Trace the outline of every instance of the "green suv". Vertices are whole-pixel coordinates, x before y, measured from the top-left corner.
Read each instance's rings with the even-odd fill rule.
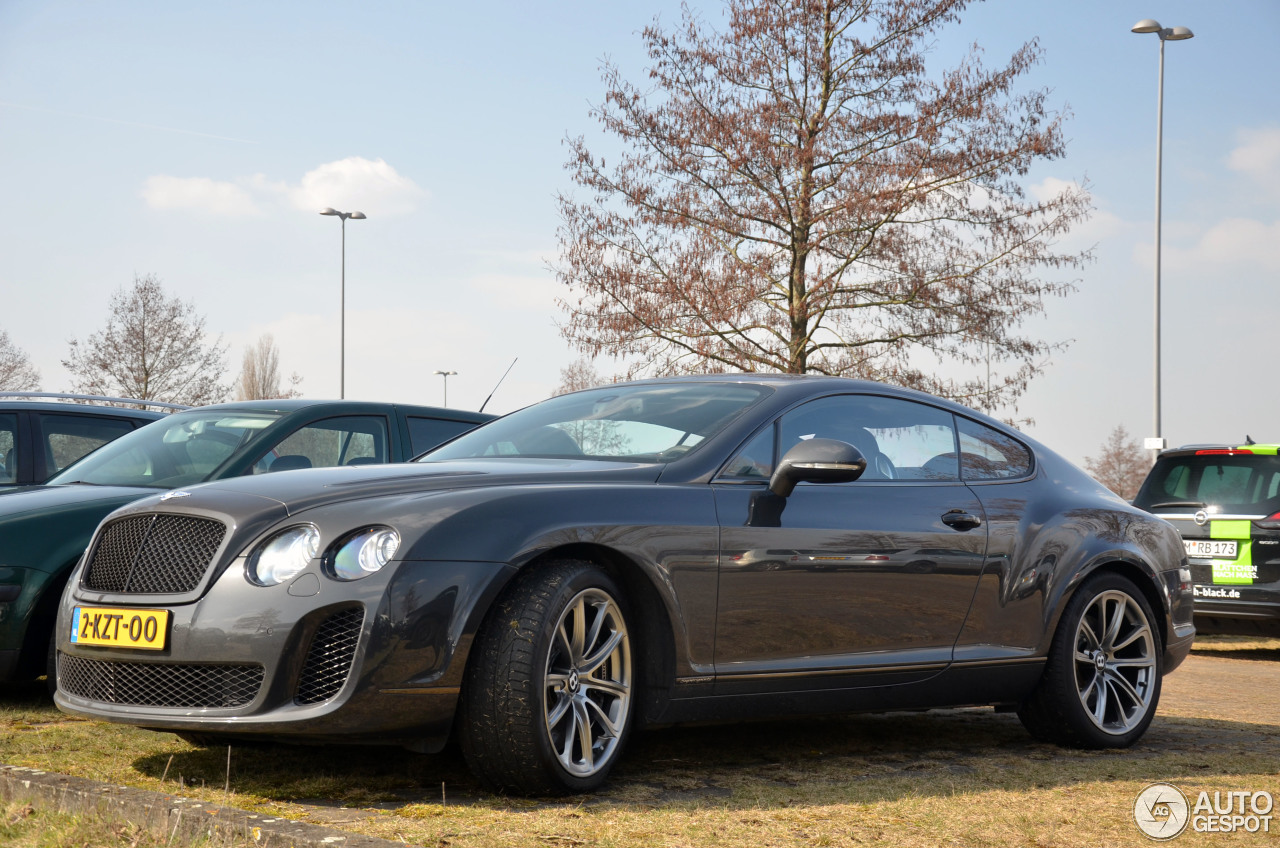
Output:
[[[1280,445],[1249,443],[1242,445],[1192,445],[1160,453],[1133,504],[1171,522],[1181,534],[1192,573],[1196,632],[1252,635],[1280,635]]]

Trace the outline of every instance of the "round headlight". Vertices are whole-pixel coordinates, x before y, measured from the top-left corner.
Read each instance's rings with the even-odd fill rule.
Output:
[[[297,575],[317,556],[320,540],[319,530],[311,526],[296,526],[278,533],[256,548],[248,560],[247,575],[251,582],[261,586],[277,585]]]
[[[341,543],[332,557],[331,567],[334,576],[343,580],[355,580],[376,572],[386,565],[395,555],[400,545],[400,536],[394,529],[383,527],[375,527],[366,529],[354,534]]]

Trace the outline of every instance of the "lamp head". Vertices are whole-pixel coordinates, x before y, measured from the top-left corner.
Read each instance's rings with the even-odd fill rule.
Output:
[[[1194,37],[1194,33],[1187,27],[1177,26],[1161,33],[1161,37],[1166,40],[1186,40]]]
[[[1159,23],[1152,19],[1143,19],[1138,22],[1131,28],[1131,32],[1142,34],[1159,32],[1163,29]]]
[[[320,211],[319,214],[329,216],[335,216],[340,214],[338,211],[330,207],[326,207],[326,208]]]
[[[354,211],[348,216],[352,219],[366,219],[367,216],[363,213],[359,211]]]

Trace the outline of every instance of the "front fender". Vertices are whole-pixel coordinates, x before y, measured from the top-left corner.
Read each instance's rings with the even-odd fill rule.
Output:
[[[594,549],[619,566],[636,570],[651,585],[675,628],[676,668],[710,670],[713,656],[719,532],[713,495],[704,484],[660,486],[648,483],[641,485],[540,485],[456,490],[322,506],[293,517],[326,526],[384,524],[397,528],[403,539],[399,558],[416,561],[476,561],[508,563],[517,569],[558,550],[578,557]]]

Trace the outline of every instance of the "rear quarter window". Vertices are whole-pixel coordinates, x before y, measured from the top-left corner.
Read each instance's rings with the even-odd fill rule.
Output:
[[[958,417],[962,477],[967,481],[984,481],[1020,478],[1029,475],[1032,469],[1032,456],[1030,450],[1011,437],[997,430],[967,419]]]

